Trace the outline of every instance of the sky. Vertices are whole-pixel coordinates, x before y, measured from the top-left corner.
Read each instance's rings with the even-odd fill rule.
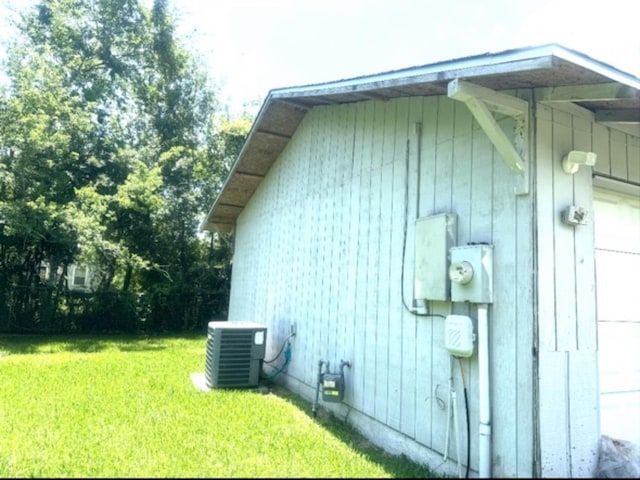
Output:
[[[254,114],[271,89],[311,84],[383,72],[468,56],[557,42],[640,78],[640,2],[636,0],[612,0],[589,2],[582,0],[458,0],[454,2],[422,0],[171,0],[178,23],[178,33],[190,50],[199,56],[219,89],[219,99],[232,112],[239,112],[247,104]],[[0,42],[10,35],[4,23],[7,17],[7,6],[22,8],[35,0],[0,0]],[[141,0],[150,7],[153,0]]]

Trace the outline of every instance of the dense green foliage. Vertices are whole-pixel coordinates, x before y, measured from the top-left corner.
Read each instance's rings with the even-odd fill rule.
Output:
[[[373,478],[423,478],[429,476],[429,470],[402,457],[390,456],[367,442],[345,423],[323,415],[314,420],[311,415],[311,405],[290,393],[273,388],[270,394],[262,394],[255,389],[198,391],[191,382],[190,374],[204,371],[206,337],[202,335],[170,336],[0,336],[0,377],[4,380],[0,393],[0,477],[99,478],[155,477],[160,478]]]
[[[231,119],[218,115],[215,94],[205,70],[178,40],[167,0],[155,0],[150,11],[135,0],[42,0],[22,16],[18,26],[20,35],[10,47],[5,69],[10,84],[0,91],[0,331],[91,331],[180,330],[203,329],[207,319],[226,317],[230,253],[228,240],[219,235],[198,235],[198,228],[250,126],[247,118]],[[73,265],[90,266],[92,291],[78,294],[69,287],[68,274]]]

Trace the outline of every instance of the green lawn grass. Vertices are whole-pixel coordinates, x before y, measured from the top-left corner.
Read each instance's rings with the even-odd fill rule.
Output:
[[[204,336],[179,337],[29,336],[0,336],[0,477],[326,477],[375,477],[400,478],[429,476],[429,470],[403,457],[391,456],[367,443],[350,427],[333,419],[319,421],[311,418],[309,404],[291,393],[274,388],[270,394],[261,394],[256,389],[197,391],[191,382],[190,373],[204,371],[206,340]]]

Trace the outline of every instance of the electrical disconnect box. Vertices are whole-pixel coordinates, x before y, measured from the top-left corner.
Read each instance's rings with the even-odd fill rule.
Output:
[[[483,244],[475,244],[464,246],[458,246],[450,248],[450,260],[449,275],[451,282],[451,300],[455,302],[488,303],[493,303],[493,245]]]
[[[450,213],[445,213],[417,219],[415,225],[415,250],[414,299],[419,300],[446,301],[450,299],[451,284],[448,274],[448,261],[449,249],[454,245],[457,232],[457,215]]]

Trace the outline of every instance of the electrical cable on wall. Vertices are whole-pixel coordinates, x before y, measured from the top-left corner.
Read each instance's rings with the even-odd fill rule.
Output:
[[[283,342],[282,346],[276,355],[272,359],[263,361],[264,364],[269,364],[274,363],[284,352],[284,363],[278,368],[274,368],[272,372],[268,374],[262,373],[261,377],[266,379],[270,379],[275,377],[286,369],[291,360],[291,344],[289,339],[295,335],[293,332],[292,334],[288,335]]]
[[[268,374],[262,374],[262,378],[269,379],[273,378],[284,371],[287,367],[290,362],[291,358],[291,353],[290,342],[287,342],[287,347],[284,351],[284,356],[285,360],[282,366],[274,370]]]
[[[447,462],[448,458],[450,440],[451,436],[451,425],[452,413],[451,409],[452,397],[451,393],[453,388],[453,376],[451,356],[449,358],[449,363],[450,371],[448,381],[448,394],[446,408],[447,426],[445,443],[443,455],[443,461]],[[437,396],[437,392],[439,385],[436,385],[436,399],[441,400]],[[439,401],[438,404],[442,409],[443,405]]]
[[[421,313],[407,305],[405,298],[404,277],[405,279],[405,264],[407,241],[407,237],[409,210],[409,178],[410,156],[410,139],[407,139],[405,153],[405,176],[404,215],[403,238],[403,245],[401,265],[401,294],[403,307],[410,313],[419,317],[434,317],[447,318],[443,315],[439,314],[430,313],[428,301],[426,304],[427,309],[426,313]],[[420,140],[421,134],[421,124],[417,122],[416,128]],[[418,210],[419,206],[416,202],[416,219],[418,216]],[[419,177],[418,175],[417,183],[418,193],[419,191]],[[419,152],[420,148],[418,148],[418,164],[420,161]],[[419,192],[417,195],[417,202],[419,202]],[[422,143],[418,139],[418,146]]]
[[[280,356],[283,352],[284,349],[287,344],[288,340],[296,334],[293,333],[289,335],[288,335],[283,342],[282,346],[276,355],[270,360],[264,360],[264,363],[269,364],[275,362]]]
[[[467,444],[467,448],[466,471],[465,478],[469,478],[470,458],[470,431],[469,410],[467,389],[462,362],[460,357],[456,357],[458,361],[463,387],[465,405],[466,421]]]

